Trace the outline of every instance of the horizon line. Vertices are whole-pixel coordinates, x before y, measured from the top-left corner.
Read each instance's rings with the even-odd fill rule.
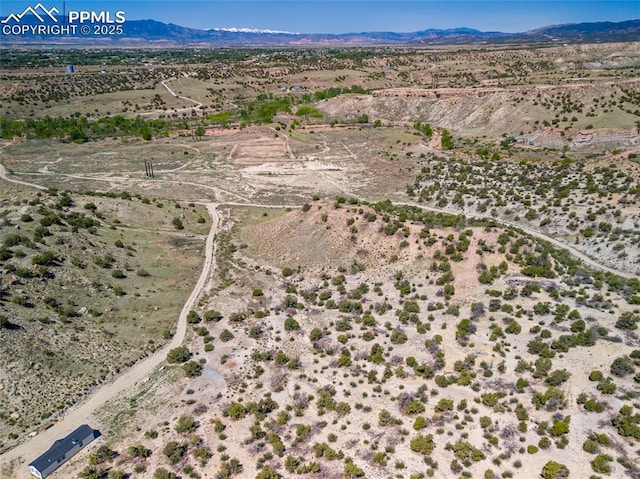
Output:
[[[589,22],[568,22],[562,23],[546,24],[525,30],[514,32],[507,32],[499,30],[482,30],[477,28],[465,26],[461,26],[446,28],[428,27],[416,30],[409,30],[405,31],[395,30],[372,30],[346,31],[333,33],[325,32],[315,32],[305,31],[295,32],[279,30],[270,28],[232,27],[209,27],[205,28],[185,26],[181,24],[172,22],[167,22],[151,18],[142,18],[131,20],[127,20],[127,22],[145,21],[152,21],[166,25],[175,25],[180,27],[204,32],[217,31],[223,31],[231,33],[256,33],[271,34],[294,35],[338,35],[361,34],[388,33],[406,34],[417,33],[430,30],[442,32],[446,32],[460,30],[467,30],[482,33],[497,33],[507,35],[513,35],[525,33],[547,28],[575,25],[602,24],[617,24],[636,21],[640,21],[640,17],[617,21],[606,20]]]

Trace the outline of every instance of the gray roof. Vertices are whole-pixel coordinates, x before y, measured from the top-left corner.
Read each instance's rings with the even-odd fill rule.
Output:
[[[38,471],[43,472],[50,469],[49,473],[65,462],[83,447],[91,442],[100,436],[100,432],[91,428],[91,427],[85,424],[80,426],[64,438],[55,441],[49,450],[48,450],[39,457],[29,464],[29,466],[34,466]],[[52,470],[50,466],[57,464]]]

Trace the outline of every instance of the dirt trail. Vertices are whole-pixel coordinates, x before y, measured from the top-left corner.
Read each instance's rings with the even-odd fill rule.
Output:
[[[201,274],[192,292],[183,307],[179,316],[175,334],[170,342],[150,356],[139,361],[130,369],[117,378],[114,382],[108,383],[98,389],[84,402],[79,404],[67,413],[63,420],[57,423],[49,429],[39,434],[0,456],[0,477],[7,478],[26,479],[30,477],[27,464],[48,449],[56,439],[63,437],[82,424],[87,423],[93,426],[92,413],[111,399],[122,394],[130,388],[148,378],[155,368],[165,360],[166,355],[169,350],[178,346],[183,342],[186,332],[187,323],[186,318],[189,311],[193,309],[210,275],[216,247],[215,242],[216,235],[219,225],[219,216],[216,209],[218,204],[212,203],[205,203],[212,220],[212,225],[206,241],[204,264]],[[5,171],[0,167],[0,178]]]
[[[120,187],[119,183],[133,184],[134,183],[144,183],[149,181],[148,179],[123,176],[108,175],[104,176],[92,175],[68,174],[48,172],[40,172],[38,173],[29,173],[27,174],[41,176],[45,175],[63,177],[84,180],[97,181],[110,183],[112,187]],[[244,201],[248,201],[246,198],[237,193],[215,186],[181,180],[172,180],[154,179],[154,183],[162,183],[180,185],[188,185],[209,190],[214,192],[216,200],[218,200],[220,193],[236,197]],[[0,179],[5,179],[10,182],[21,184],[39,189],[46,190],[47,188],[36,184],[19,181],[2,176],[4,170],[0,162]],[[159,173],[173,170],[155,170]]]
[[[4,166],[0,160],[0,179],[4,180],[8,182],[38,189],[42,190],[46,190],[47,188],[43,186],[10,178],[7,175],[6,170]],[[8,145],[6,143],[3,147]]]
[[[198,109],[202,106],[202,103],[198,101],[188,97],[179,95],[172,90],[166,83],[166,80],[162,80],[161,84],[173,97],[177,98],[194,103],[194,106],[190,106],[180,108],[172,109],[172,113],[180,113],[190,111],[194,111]],[[162,115],[166,114],[166,110],[158,109],[154,109],[156,110],[142,112],[138,115],[145,117],[151,116]]]
[[[179,95],[174,92],[167,84],[165,80],[164,79],[161,83],[167,90],[172,96],[194,103],[196,105],[193,107],[189,107],[183,109],[196,109],[201,107],[202,103],[198,101],[188,97]]]

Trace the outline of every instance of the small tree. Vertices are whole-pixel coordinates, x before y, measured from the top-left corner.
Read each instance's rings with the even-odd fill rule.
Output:
[[[80,479],[100,479],[104,477],[104,473],[101,469],[94,465],[88,465],[76,476]]]
[[[216,322],[220,321],[223,317],[223,315],[219,312],[215,310],[209,310],[204,313],[204,319],[207,321],[212,321]]]
[[[191,415],[185,415],[180,416],[176,424],[175,428],[176,432],[181,433],[191,433],[195,431],[199,425]]]
[[[351,479],[361,477],[365,475],[364,471],[352,462],[350,461],[345,464],[344,469],[344,479]]]
[[[222,342],[226,342],[230,341],[235,338],[234,337],[233,333],[227,329],[224,329],[221,333],[219,337]]]
[[[183,371],[184,371],[186,376],[191,378],[196,377],[202,375],[202,371],[203,369],[201,364],[195,361],[189,361],[184,363],[182,367]]]
[[[623,356],[615,359],[611,365],[610,370],[612,374],[616,376],[621,377],[625,376],[634,372],[634,363],[629,356]]]
[[[293,317],[289,316],[288,316],[285,321],[284,327],[285,326],[285,331],[293,331],[301,329],[299,324]]]
[[[246,416],[247,412],[247,408],[243,404],[238,402],[233,402],[225,411],[224,409],[224,414],[234,419],[240,419]]]
[[[554,461],[548,461],[544,466],[542,470],[541,474],[544,479],[552,479],[565,478],[569,476],[569,469],[565,465],[558,463]]]
[[[564,435],[568,433],[569,431],[569,424],[565,421],[555,421],[550,431],[552,436],[556,436],[556,437]]]
[[[258,473],[255,477],[255,479],[278,479],[281,477],[276,470],[270,467],[266,466],[264,466]]]
[[[177,479],[177,477],[175,473],[169,471],[164,468],[161,467],[155,470],[153,478],[156,479]]]
[[[221,479],[225,479],[229,478],[242,472],[243,468],[242,464],[235,458],[232,458],[227,461],[222,461],[217,477]]]
[[[117,452],[113,450],[106,445],[101,445],[97,450],[97,451],[90,455],[89,460],[90,465],[96,465],[101,464],[108,461],[112,461],[117,455]]]
[[[152,451],[141,444],[137,444],[137,445],[130,446],[127,450],[128,453],[133,457],[145,458],[150,456]]]
[[[191,356],[189,349],[185,346],[180,346],[169,351],[167,355],[167,362],[172,363],[183,363],[189,360]]]
[[[613,460],[613,458],[606,454],[600,454],[594,458],[591,462],[592,469],[596,472],[605,474],[609,474],[611,472],[611,468],[609,462]]]
[[[615,326],[621,329],[634,330],[638,327],[637,323],[640,322],[640,316],[634,314],[630,312],[624,312],[619,318],[615,324]]]
[[[293,275],[293,271],[291,268],[287,267],[284,267],[282,271],[282,275],[285,277],[289,277],[289,276]]]
[[[193,324],[199,323],[201,320],[200,316],[194,311],[192,309],[188,314],[186,319],[188,323]]]
[[[412,427],[416,430],[420,430],[424,428],[428,425],[426,419],[422,416],[417,416]]]
[[[187,451],[187,444],[181,444],[175,441],[169,441],[163,449],[163,452],[171,464],[177,464],[183,457]]]
[[[184,226],[182,221],[179,217],[175,217],[172,221],[172,224],[176,230],[180,230],[184,229]]]
[[[453,148],[453,140],[449,131],[445,129],[443,129],[441,133],[441,145],[444,150],[448,150]]]
[[[433,451],[435,447],[435,443],[433,440],[433,435],[430,434],[425,436],[423,435],[419,435],[413,438],[410,443],[410,447],[412,451],[419,453],[425,456],[430,455]]]

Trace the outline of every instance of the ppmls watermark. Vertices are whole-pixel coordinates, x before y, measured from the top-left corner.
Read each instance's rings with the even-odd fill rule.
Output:
[[[115,11],[73,10],[66,12],[63,6],[62,15],[56,7],[46,8],[42,3],[38,3],[34,6],[29,6],[19,13],[12,13],[0,21],[2,34],[14,36],[101,36],[121,35],[124,33],[123,26],[126,21],[126,12],[121,10]]]

